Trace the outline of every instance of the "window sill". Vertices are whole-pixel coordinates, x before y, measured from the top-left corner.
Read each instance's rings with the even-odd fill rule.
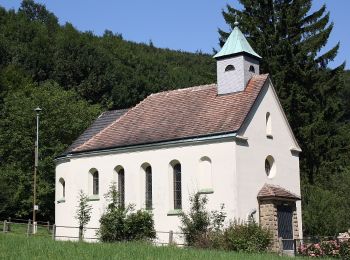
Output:
[[[214,193],[214,190],[212,188],[208,188],[206,189],[202,189],[197,192],[200,194],[210,194]]]
[[[268,134],[265,136],[269,139],[273,139],[273,135],[272,134]]]
[[[90,197],[89,195],[88,201],[99,201],[100,199],[98,195],[91,195]]]
[[[177,216],[182,214],[183,213],[181,209],[175,209],[177,210],[172,210],[168,211],[167,216]]]
[[[65,202],[65,198],[60,198],[62,199],[57,200],[57,204],[64,203]]]

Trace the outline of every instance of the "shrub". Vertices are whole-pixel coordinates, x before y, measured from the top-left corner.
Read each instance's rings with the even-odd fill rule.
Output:
[[[312,257],[323,257],[327,256],[332,257],[337,257],[341,256],[342,259],[345,259],[350,260],[350,242],[348,241],[340,243],[335,240],[330,240],[328,241],[323,241],[319,243],[312,243],[301,245],[298,248],[298,252],[300,255]]]
[[[350,240],[343,242],[340,244],[339,253],[339,254],[343,260],[350,260]]]
[[[223,210],[225,205],[221,205],[221,209],[217,211],[208,212],[205,207],[207,202],[207,197],[196,194],[190,198],[191,206],[189,214],[183,213],[181,216],[181,229],[185,234],[185,240],[188,245],[200,248],[222,249],[238,251],[259,252],[266,251],[272,240],[270,232],[267,230],[262,228],[254,222],[250,221],[247,223],[239,223],[235,221],[230,224],[228,228],[224,228],[224,224],[226,217],[226,215]]]
[[[133,205],[129,205],[125,207],[118,203],[118,194],[117,189],[115,183],[112,183],[108,192],[105,196],[110,202],[105,213],[101,216],[100,221],[100,228],[97,233],[101,241],[106,242],[124,241],[137,240],[144,240],[151,239],[156,237],[156,233],[154,227],[153,215],[149,212],[143,210],[139,210],[135,212]]]
[[[137,212],[133,212],[127,216],[126,221],[126,240],[144,240],[156,237],[156,233],[154,229],[154,223],[152,215],[148,212],[143,210],[138,210]]]
[[[207,197],[205,196],[201,197],[199,193],[194,194],[196,195],[190,197],[190,201],[191,205],[190,211],[188,214],[184,213],[180,216],[182,225],[180,228],[185,235],[185,239],[188,246],[194,246],[197,241],[201,237],[203,238],[208,231],[210,224],[210,217],[208,213],[205,208],[207,201]]]
[[[237,251],[254,252],[262,252],[267,250],[271,243],[272,237],[270,231],[261,227],[253,221],[246,222],[242,222],[234,221],[230,225],[224,232],[226,248],[229,250]]]

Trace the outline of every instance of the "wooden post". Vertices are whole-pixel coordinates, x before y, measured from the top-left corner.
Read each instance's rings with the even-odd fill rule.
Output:
[[[282,237],[280,237],[278,238],[279,246],[279,251],[280,255],[283,255],[283,244]]]
[[[10,232],[11,230],[11,217],[8,218],[7,232]]]
[[[83,239],[83,226],[79,226],[79,241],[82,241]]]
[[[53,224],[52,229],[52,239],[55,240],[56,234],[56,226],[57,225]]]
[[[47,228],[49,232],[50,230],[50,223],[51,222],[47,221]]]
[[[6,233],[7,231],[7,222],[8,221],[4,220],[3,225],[3,232]]]
[[[169,245],[172,245],[173,243],[173,232],[171,229],[169,232]]]
[[[31,230],[31,221],[29,218],[27,226],[27,237],[29,237]]]

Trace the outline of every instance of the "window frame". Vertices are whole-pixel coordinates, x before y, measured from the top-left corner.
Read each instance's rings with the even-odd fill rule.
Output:
[[[150,165],[146,167],[144,171],[145,171],[145,207],[147,210],[151,210],[153,206],[153,196],[152,191],[153,187],[152,178],[152,168]]]
[[[173,167],[173,191],[174,209],[177,210],[181,210],[182,208],[182,172],[181,165],[180,163],[176,163]]]
[[[118,202],[120,207],[124,208],[125,206],[125,172],[124,168],[122,168],[117,171],[118,185]]]
[[[90,174],[92,174],[92,195],[94,196],[98,196],[99,194],[99,173],[97,170]]]

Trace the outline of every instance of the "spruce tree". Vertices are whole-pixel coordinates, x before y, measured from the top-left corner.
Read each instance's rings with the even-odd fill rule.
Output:
[[[333,199],[348,201],[348,189],[338,187],[335,180],[342,182],[348,179],[350,165],[349,161],[350,151],[349,102],[345,97],[349,92],[344,83],[344,64],[331,69],[327,64],[336,57],[339,47],[339,43],[332,48],[323,50],[334,27],[330,20],[330,15],[325,5],[318,10],[311,12],[312,0],[238,0],[243,6],[242,11],[228,5],[223,12],[224,18],[233,30],[236,18],[240,23],[240,28],[252,46],[263,58],[261,62],[261,73],[270,73],[272,80],[295,135],[303,151],[300,155],[300,166],[302,181],[302,187],[304,223],[305,234],[333,235],[340,230],[349,228],[341,219],[345,217],[335,212],[327,211],[318,212],[316,202],[322,199],[322,194],[334,194]],[[229,33],[219,29],[220,39],[220,44],[223,45]],[[322,228],[330,218],[334,222],[343,223],[336,228],[329,222],[328,229]],[[350,211],[349,205],[345,203],[346,212]],[[310,193],[310,189],[317,192]],[[313,216],[311,222],[309,216]]]
[[[275,87],[293,130],[302,148],[301,161],[301,171],[304,182],[311,183],[326,183],[331,175],[339,170],[339,160],[340,149],[344,142],[339,136],[344,107],[342,101],[339,96],[339,92],[343,87],[342,75],[344,70],[344,64],[332,69],[328,68],[328,63],[336,57],[339,47],[339,43],[329,50],[323,51],[334,25],[329,20],[330,15],[325,5],[318,10],[311,12],[312,0],[238,0],[244,7],[241,11],[229,5],[223,12],[224,20],[233,28],[236,18],[240,23],[240,28],[247,37],[252,46],[263,58],[261,62],[261,73],[270,73]],[[223,45],[229,33],[219,29],[220,39],[220,44]]]

